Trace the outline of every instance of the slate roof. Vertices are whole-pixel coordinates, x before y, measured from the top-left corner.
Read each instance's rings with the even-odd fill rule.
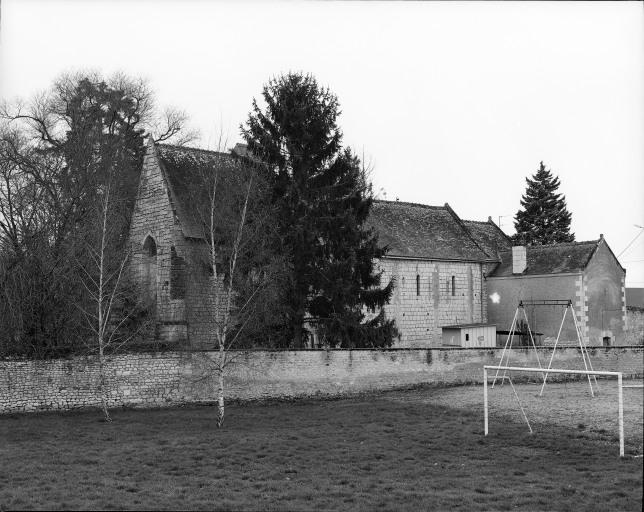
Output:
[[[366,225],[377,229],[380,243],[389,247],[388,256],[405,258],[464,261],[497,261],[496,248],[503,241],[505,236],[496,225],[471,221],[463,222],[449,206],[433,206],[411,203],[376,200]],[[203,173],[211,172],[214,167],[228,167],[235,161],[235,157],[251,158],[243,144],[237,144],[230,153],[225,153],[195,148],[162,144],[155,144],[157,155],[170,190],[170,198],[184,235],[189,238],[204,238],[203,224],[196,214],[194,194],[189,193],[202,182]]]
[[[214,167],[232,163],[231,154],[188,147],[160,144],[156,144],[157,155],[160,162],[171,192],[171,199],[185,237],[192,238],[204,238],[204,231],[202,222],[198,219],[196,213],[197,209],[191,206],[191,202],[195,200],[191,190],[203,183],[203,173],[210,173]]]
[[[627,287],[625,290],[626,299],[626,303],[627,307],[634,307],[644,309],[644,288],[631,288]]]
[[[512,241],[490,218],[486,222],[467,220],[463,221],[472,236],[479,246],[489,255],[493,257],[498,258],[499,253],[503,251],[511,250]]]
[[[375,200],[367,224],[378,232],[380,245],[389,247],[388,257],[440,260],[471,261],[494,261],[493,257],[485,252],[475,241],[463,222],[448,205],[442,206],[433,206],[395,201]]]
[[[517,275],[540,275],[581,272],[585,269],[602,239],[589,241],[557,244],[538,246],[526,246],[527,267],[522,274],[512,274],[512,250],[500,252],[501,262],[490,275],[490,277],[503,277]]]

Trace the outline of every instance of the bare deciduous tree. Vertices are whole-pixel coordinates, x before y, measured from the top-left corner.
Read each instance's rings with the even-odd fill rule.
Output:
[[[86,234],[85,252],[89,257],[78,263],[81,271],[81,279],[86,291],[86,304],[76,306],[82,311],[91,334],[87,343],[98,355],[99,371],[99,390],[104,418],[106,422],[111,422],[108,407],[108,378],[106,370],[107,356],[115,352],[145,330],[147,322],[136,318],[139,312],[145,309],[140,301],[139,296],[126,287],[123,279],[130,254],[127,248],[117,252],[112,249],[113,244],[119,246],[118,239],[122,237],[122,231],[115,220],[119,215],[114,211],[121,207],[119,199],[114,193],[112,178],[101,189],[93,216],[95,228]]]
[[[46,91],[37,95],[28,103],[18,101],[0,105],[0,290],[0,347],[11,352],[37,358],[54,356],[77,351],[82,347],[84,319],[75,305],[85,302],[85,290],[78,276],[80,261],[86,267],[92,263],[87,254],[85,240],[96,204],[100,203],[99,193],[112,172],[119,172],[111,187],[111,194],[123,201],[119,212],[126,221],[111,219],[126,233],[139,177],[145,131],[154,130],[158,139],[183,144],[194,139],[195,133],[186,130],[186,115],[174,108],[158,114],[152,93],[145,82],[118,74],[106,79],[95,73],[65,74]],[[109,249],[116,252],[124,250],[125,244],[119,243]]]
[[[269,190],[263,168],[248,161],[242,161],[224,153],[213,153],[204,160],[183,161],[180,165],[187,171],[180,174],[184,181],[179,188],[185,191],[184,202],[189,202],[195,221],[202,227],[204,243],[196,266],[209,268],[208,299],[212,329],[212,344],[216,349],[214,357],[206,357],[205,361],[217,377],[218,427],[224,423],[227,369],[237,360],[240,348],[246,348],[257,343],[257,337],[270,322],[272,305],[276,305],[279,299],[280,281],[285,275],[285,256],[278,254],[273,219],[273,209],[268,196]]]

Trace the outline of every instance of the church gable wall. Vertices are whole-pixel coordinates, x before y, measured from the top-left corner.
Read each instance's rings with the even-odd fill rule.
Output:
[[[173,265],[177,261],[173,256],[172,247],[176,256],[186,257],[186,243],[174,215],[169,193],[158,162],[153,150],[148,149],[144,159],[136,204],[134,209],[130,231],[130,239],[132,255],[130,270],[132,279],[140,286],[142,295],[152,309],[156,309],[157,325],[157,335],[161,341],[186,341],[186,327],[185,302],[177,291],[177,275],[172,275]]]

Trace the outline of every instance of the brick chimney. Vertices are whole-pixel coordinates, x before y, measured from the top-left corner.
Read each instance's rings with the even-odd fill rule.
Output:
[[[524,272],[527,266],[526,246],[512,246],[512,274],[519,274]]]

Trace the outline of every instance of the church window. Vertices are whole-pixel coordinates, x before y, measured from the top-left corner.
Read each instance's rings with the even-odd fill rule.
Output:
[[[143,243],[141,263],[141,279],[143,298],[151,305],[156,305],[157,271],[157,246],[153,237],[147,236]]]

